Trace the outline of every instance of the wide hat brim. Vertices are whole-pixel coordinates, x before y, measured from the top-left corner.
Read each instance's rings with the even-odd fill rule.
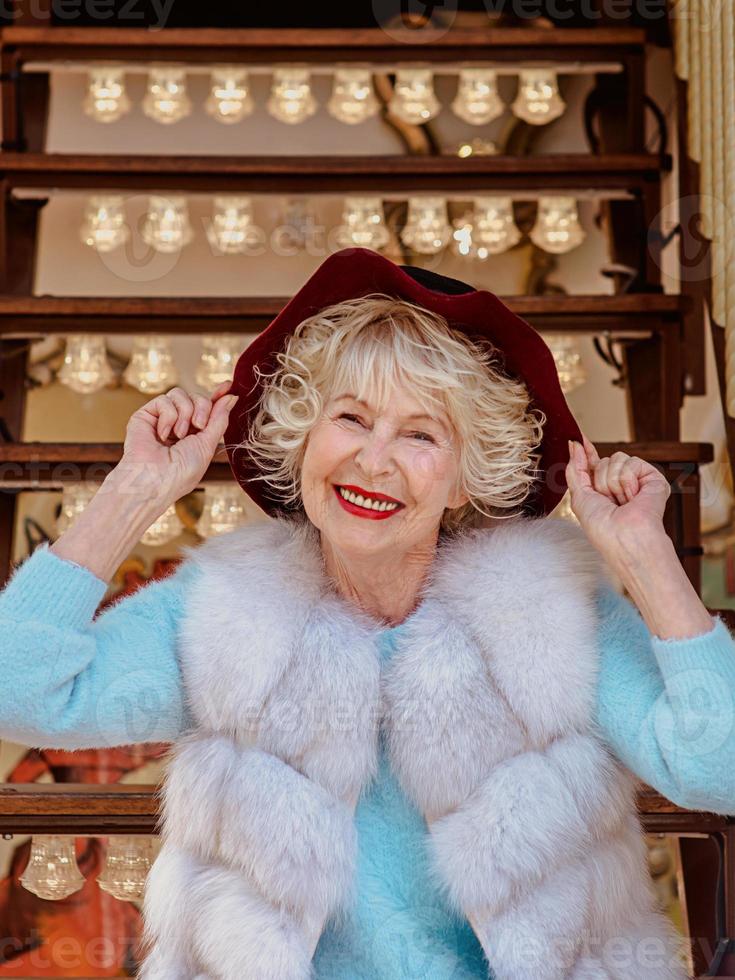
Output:
[[[262,389],[254,368],[268,374],[277,368],[276,356],[300,322],[331,304],[376,292],[406,299],[444,317],[450,326],[472,337],[488,338],[499,351],[504,372],[527,385],[533,407],[546,413],[539,466],[540,474],[522,508],[530,516],[545,516],[557,506],[567,489],[565,471],[569,459],[568,440],[582,441],[582,434],[562,391],[553,354],[537,330],[509,309],[495,294],[426,270],[398,265],[370,249],[348,248],[328,257],[262,333],[244,350],[237,361],[230,390],[239,399],[231,411],[224,440],[233,475],[245,492],[270,516],[287,514],[290,510],[266,482],[254,479],[262,472],[249,454],[236,446],[245,439],[255,418]]]

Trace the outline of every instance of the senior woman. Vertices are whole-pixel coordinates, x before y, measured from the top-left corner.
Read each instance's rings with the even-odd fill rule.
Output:
[[[639,777],[681,805],[733,812],[735,645],[723,622],[708,613],[684,573],[660,520],[670,488],[654,467],[622,452],[601,460],[569,414],[547,345],[492,294],[355,249],[329,257],[265,332],[241,355],[234,378],[205,399],[176,388],[144,405],[129,421],[122,460],[75,524],[50,547],[42,545],[17,569],[0,598],[0,663],[7,696],[0,707],[0,734],[24,745],[75,748],[171,740],[163,788],[162,847],[148,877],[144,907],[144,980],[357,980],[465,980],[679,980],[687,975],[679,935],[655,903],[634,796]],[[112,574],[146,527],[174,500],[197,486],[223,435],[235,477],[270,517],[187,551],[176,572],[92,618]],[[568,486],[578,524],[548,516]],[[628,590],[638,609],[607,578],[610,566]]]

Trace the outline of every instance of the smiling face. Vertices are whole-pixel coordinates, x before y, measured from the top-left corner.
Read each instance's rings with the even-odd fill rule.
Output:
[[[382,408],[370,399],[359,401],[354,393],[339,391],[325,403],[323,413],[308,435],[301,470],[301,497],[307,515],[335,549],[356,555],[419,548],[436,538],[444,510],[465,504],[469,498],[457,489],[459,473],[457,436],[446,413],[424,407],[404,388],[394,386]]]

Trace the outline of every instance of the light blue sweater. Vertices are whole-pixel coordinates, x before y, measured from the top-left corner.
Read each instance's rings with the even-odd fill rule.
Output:
[[[0,737],[37,748],[96,748],[157,741],[173,741],[194,723],[184,706],[176,646],[178,624],[197,568],[184,561],[169,578],[152,583],[93,617],[107,585],[85,568],[55,556],[44,543],[18,567],[0,596],[0,676],[4,693],[0,705]],[[663,640],[650,633],[638,611],[628,599],[606,586],[597,599],[601,615],[599,639],[600,661],[595,718],[600,737],[630,770],[673,802],[686,807],[735,815],[735,642],[719,616],[708,633],[684,640]],[[428,889],[421,860],[423,832],[420,818],[403,796],[382,755],[379,780],[360,802],[356,816],[360,845],[358,916],[363,916],[355,934],[324,932],[314,958],[320,980],[396,977],[457,980],[488,975],[478,944],[468,926],[451,919]],[[400,626],[383,632],[382,655],[389,653]],[[433,953],[425,956],[430,933]]]

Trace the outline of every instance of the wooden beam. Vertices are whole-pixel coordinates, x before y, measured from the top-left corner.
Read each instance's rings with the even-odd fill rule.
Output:
[[[139,28],[91,27],[87,28],[10,26],[0,31],[0,45],[19,53],[22,60],[73,60],[111,58],[138,62],[151,59],[211,62],[215,51],[219,62],[273,63],[279,60],[333,64],[338,61],[372,62],[425,61],[429,53],[432,63],[480,60],[542,60],[584,62],[613,59],[625,51],[640,49],[645,42],[645,33],[637,29],[569,29],[554,31],[530,28],[461,28],[430,34],[409,29],[387,31],[379,28],[349,29],[271,29],[171,28],[155,31]]]
[[[14,784],[0,784],[0,832],[13,834],[46,833],[78,835],[123,834],[157,834],[160,815],[159,784],[18,783]],[[648,788],[644,786],[637,799],[646,832],[714,832],[727,826],[727,818],[718,814],[682,809]]]
[[[372,156],[213,156],[175,156],[14,153],[0,154],[0,174],[5,178],[7,191],[16,188],[42,188],[166,190],[173,189],[204,193],[234,190],[264,193],[290,192],[340,194],[362,190],[407,193],[434,192],[466,197],[483,190],[527,191],[590,190],[603,194],[607,191],[630,191],[642,195],[646,188],[660,183],[661,173],[671,168],[671,158],[647,154],[621,154],[602,156],[583,154],[553,154],[535,157],[497,156],[471,156],[464,159],[452,154],[429,156],[386,155]]]
[[[227,332],[240,334],[259,333],[284,307],[291,297],[77,297],[0,295],[0,335],[33,336],[87,332],[110,334],[156,332],[179,334],[194,334]],[[690,301],[677,295],[649,294],[571,296],[553,295],[538,296],[507,296],[501,298],[510,309],[540,330],[599,333],[607,330],[630,336],[645,336],[651,333],[678,334],[680,320]]]

